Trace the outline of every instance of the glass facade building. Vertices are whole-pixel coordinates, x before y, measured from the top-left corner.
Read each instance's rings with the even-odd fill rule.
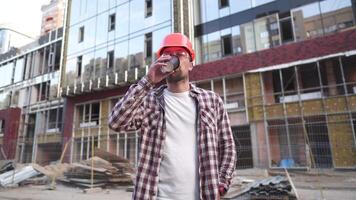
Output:
[[[338,32],[354,26],[354,17],[351,0],[336,0],[310,1],[304,5],[293,5],[293,1],[286,1],[288,4],[278,1],[228,1],[227,7],[219,8],[219,1],[202,1],[195,1],[196,11],[194,22],[197,31],[195,40],[200,51],[197,55],[197,64],[204,63],[220,59],[226,56],[250,53],[282,45],[288,43],[305,40]],[[223,51],[230,48],[232,50]],[[228,36],[228,40],[224,39]],[[226,27],[219,28],[226,25]]]
[[[191,39],[196,53],[195,67],[190,74],[191,81],[198,86],[215,92],[220,95],[228,112],[237,150],[237,168],[296,168],[300,169],[317,168],[331,168],[354,169],[356,165],[356,45],[355,23],[356,0],[164,0],[69,0],[66,9],[65,26],[42,37],[21,49],[12,49],[0,56],[0,159],[13,158],[21,162],[33,162],[45,164],[59,159],[63,151],[64,161],[75,162],[90,158],[96,147],[123,157],[136,164],[140,147],[140,132],[114,132],[108,128],[108,118],[110,111],[130,86],[146,74],[149,66],[156,58],[156,53],[163,38],[171,32],[182,32]]]

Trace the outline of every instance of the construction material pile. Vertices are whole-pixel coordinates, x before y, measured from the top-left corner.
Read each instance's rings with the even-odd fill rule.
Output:
[[[2,173],[0,173],[0,187],[10,187],[27,184],[44,185],[51,184],[51,188],[55,190],[55,182],[58,180],[71,186],[75,186],[87,188],[100,187],[106,187],[122,185],[133,185],[134,170],[130,161],[114,154],[99,149],[95,149],[95,156],[87,160],[76,163],[69,164],[67,163],[55,162],[44,167],[33,163],[25,165],[17,164],[16,165],[12,162],[4,162],[0,163],[0,169]]]
[[[252,199],[273,199],[278,200],[276,199],[290,200],[295,199],[295,195],[292,192],[292,188],[287,178],[283,176],[275,176],[259,180],[247,180],[249,181],[240,180],[240,182],[230,189],[229,193],[223,198],[228,199],[239,200]]]
[[[282,176],[275,176],[277,177],[272,177],[258,181],[254,182],[250,187],[249,194],[256,197],[263,196],[263,197],[270,196],[288,196],[291,191],[292,188],[287,178]]]
[[[73,163],[68,171],[63,174],[65,175],[57,179],[63,182],[80,187],[107,187],[121,185],[133,185],[133,176],[134,172],[133,168],[131,164],[128,160],[107,152],[102,151],[97,149],[95,153],[96,156],[84,161],[77,163]]]

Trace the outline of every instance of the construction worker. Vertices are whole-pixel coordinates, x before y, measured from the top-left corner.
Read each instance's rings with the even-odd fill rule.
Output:
[[[126,94],[114,107],[109,118],[109,127],[116,131],[130,131],[140,129],[140,135],[141,139],[133,199],[186,200],[214,200],[218,199],[227,192],[235,167],[236,154],[234,142],[227,114],[223,107],[223,101],[216,93],[196,87],[189,82],[189,73],[193,68],[193,62],[195,55],[191,42],[185,35],[178,33],[172,33],[165,37],[160,48],[157,53],[158,58],[150,67],[147,75],[130,87]],[[161,69],[168,66],[173,57],[179,57],[179,65],[177,69],[168,72]],[[155,85],[165,79],[167,83],[155,89]]]

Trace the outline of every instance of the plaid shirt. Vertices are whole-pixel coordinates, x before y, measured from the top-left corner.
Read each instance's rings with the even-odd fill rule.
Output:
[[[136,177],[135,189],[133,195],[133,199],[146,200],[155,200],[157,195],[159,176],[159,167],[162,159],[163,145],[166,136],[165,125],[163,92],[165,85],[157,89],[153,89],[153,85],[149,83],[147,78],[143,77],[138,83],[131,86],[125,96],[116,104],[111,113],[109,120],[109,124],[110,128],[116,131],[127,131],[141,129],[141,144]],[[226,190],[228,190],[235,166],[236,155],[234,142],[227,114],[223,107],[223,102],[219,96],[212,92],[190,85],[190,95],[196,101],[198,117],[197,120],[198,126],[198,152],[200,188],[200,199],[205,200],[214,200],[218,199],[219,187],[223,186]]]

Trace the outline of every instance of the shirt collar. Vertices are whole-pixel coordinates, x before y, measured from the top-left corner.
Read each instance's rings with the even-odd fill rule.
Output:
[[[195,97],[201,93],[201,92],[194,84],[190,83],[189,82],[190,87],[190,91],[189,94],[193,97]],[[161,97],[163,94],[164,89],[168,88],[167,87],[166,83],[165,85],[160,86],[154,93],[157,97]]]

